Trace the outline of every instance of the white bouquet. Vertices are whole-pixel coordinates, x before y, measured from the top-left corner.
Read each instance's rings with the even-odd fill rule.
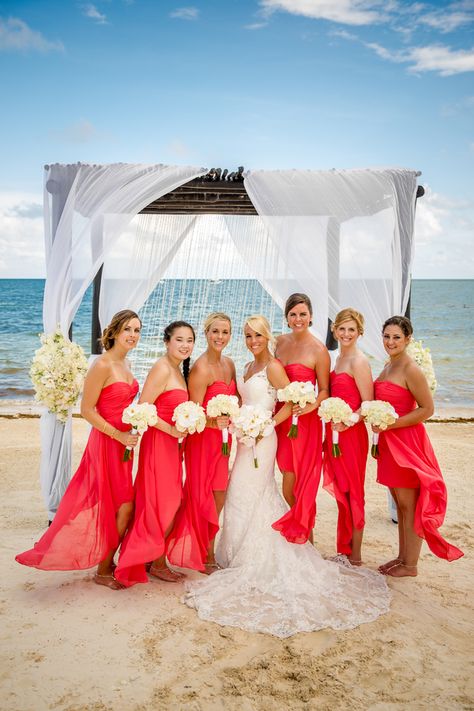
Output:
[[[258,469],[258,461],[256,451],[256,442],[258,437],[266,437],[272,433],[274,429],[274,424],[271,411],[264,408],[260,405],[243,405],[240,409],[238,415],[233,417],[231,429],[241,443],[248,447],[252,447],[253,451],[254,466]]]
[[[239,405],[237,396],[233,395],[219,394],[209,400],[207,404],[207,417],[214,418],[221,416],[234,417],[239,413]],[[222,445],[221,450],[223,455],[229,456],[228,435],[228,428],[224,428],[222,431]]]
[[[309,381],[294,381],[289,383],[286,387],[277,391],[277,399],[281,402],[290,402],[294,405],[298,405],[303,409],[307,404],[316,402],[316,394],[314,385]],[[298,415],[292,415],[292,421],[288,436],[291,439],[297,438],[298,432]]]
[[[48,335],[44,334],[40,335],[42,345],[35,353],[30,370],[30,377],[35,390],[35,399],[42,404],[62,422],[66,422],[71,408],[76,402],[81,392],[88,367],[86,356],[81,346],[70,341],[64,337],[58,325],[54,332]]]
[[[387,427],[395,422],[398,416],[393,406],[388,402],[380,400],[375,400],[371,401],[363,401],[361,405],[361,415],[368,424],[373,425],[384,431]],[[378,457],[379,451],[378,447],[379,433],[373,433],[372,438],[371,454],[374,458]]]
[[[406,349],[407,354],[414,359],[423,372],[428,382],[430,390],[434,393],[436,389],[437,385],[431,354],[429,348],[424,348],[421,341],[416,341],[412,339]]]
[[[154,426],[158,420],[156,406],[151,403],[132,404],[125,408],[122,414],[122,421],[126,424],[130,424],[132,428],[130,432],[134,435],[138,433],[141,435],[147,430],[149,426]],[[131,457],[132,447],[126,446],[124,454],[123,461],[128,461]]]
[[[173,413],[172,420],[176,425],[176,429],[184,434],[193,434],[197,432],[199,433],[203,431],[206,425],[206,415],[203,407],[199,404],[192,401],[185,401],[177,406]],[[179,438],[179,444],[180,446],[184,438]]]
[[[336,397],[329,397],[322,402],[318,410],[318,414],[325,423],[342,423],[348,426],[354,423],[353,413],[351,408],[342,398]],[[341,451],[339,445],[339,432],[332,429],[332,454],[335,458],[341,456]]]

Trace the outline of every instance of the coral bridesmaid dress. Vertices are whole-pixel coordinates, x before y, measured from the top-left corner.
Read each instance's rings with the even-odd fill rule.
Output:
[[[377,463],[377,482],[392,488],[419,488],[419,497],[416,505],[414,526],[417,535],[425,539],[431,551],[439,557],[451,561],[459,558],[464,554],[461,550],[447,542],[438,531],[444,520],[447,506],[447,490],[434,452],[423,423],[381,432],[379,439],[379,457]],[[375,398],[391,403],[400,417],[413,410],[417,404],[409,390],[397,384],[387,381],[375,381]]]
[[[219,429],[207,427],[202,433],[196,433],[187,437],[185,450],[186,480],[184,488],[184,500],[169,539],[167,555],[170,562],[181,567],[204,570],[210,543],[215,537],[219,529],[219,523],[214,499],[213,491],[227,491],[228,482],[229,458],[221,453],[222,433]],[[219,394],[236,395],[236,382],[232,380],[228,385],[222,381],[216,381],[207,388],[203,402],[204,409],[210,399]]]
[[[182,459],[177,438],[159,430],[155,427],[151,427],[143,435],[140,447],[138,470],[135,482],[135,509],[133,521],[122,543],[118,565],[114,574],[116,579],[126,587],[139,583],[148,583],[145,564],[158,558],[164,554],[166,549],[165,534],[172,522],[181,503],[183,492],[183,484]],[[172,389],[159,395],[155,402],[158,416],[172,425],[172,416],[177,405],[188,400],[188,391],[181,389]]]
[[[336,500],[338,508],[337,541],[337,552],[343,554],[350,555],[352,551],[351,542],[353,528],[360,530],[364,528],[364,506],[365,502],[364,491],[365,474],[368,448],[368,434],[364,423],[361,419],[359,422],[339,434],[341,456],[335,458],[332,454],[331,437],[326,437],[324,449],[324,487]],[[330,377],[331,396],[343,399],[354,411],[358,410],[361,404],[361,397],[353,377],[346,372],[336,373],[332,370]]]
[[[278,440],[277,461],[280,471],[294,472],[296,476],[294,492],[296,501],[293,507],[271,526],[278,531],[290,542],[302,544],[307,541],[314,526],[316,511],[316,496],[320,481],[322,464],[322,423],[316,410],[299,418],[298,423],[298,435],[296,439],[291,439],[287,437],[291,424],[291,416],[276,428]],[[290,381],[311,381],[314,385],[316,381],[315,371],[311,368],[297,362],[284,367]]]
[[[32,549],[15,557],[21,564],[45,570],[67,570],[91,568],[104,559],[119,544],[116,522],[116,514],[121,505],[133,501],[132,461],[123,462],[124,446],[119,442],[93,427],[79,466],[65,492],[51,526]],[[122,422],[122,412],[134,399],[138,391],[138,381],[133,381],[131,385],[125,382],[115,382],[103,388],[96,405],[97,410],[115,429],[128,432],[131,426]]]

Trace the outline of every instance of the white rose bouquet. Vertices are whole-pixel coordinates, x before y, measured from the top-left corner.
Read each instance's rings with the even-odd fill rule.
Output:
[[[35,399],[43,405],[62,422],[66,422],[71,408],[76,402],[81,392],[88,367],[87,359],[81,346],[66,339],[58,326],[54,332],[48,335],[44,334],[40,335],[42,345],[35,353],[30,370],[30,377],[35,390]]]
[[[131,433],[135,435],[137,433],[141,435],[147,430],[149,426],[153,426],[157,423],[158,419],[156,407],[154,404],[148,403],[135,404],[131,403],[122,413],[122,421],[126,424],[130,424],[132,428]],[[129,461],[131,457],[133,447],[127,446],[124,453],[123,461]]]
[[[234,417],[239,414],[239,405],[237,396],[233,395],[219,394],[209,400],[207,407],[207,417],[214,418],[221,416]],[[228,435],[228,428],[224,428],[222,431],[222,444],[221,451],[224,456],[229,456]]]
[[[380,400],[375,400],[371,401],[364,401],[361,405],[361,415],[368,424],[373,425],[384,430],[398,419],[398,415],[392,405],[388,402]],[[372,438],[371,454],[375,459],[379,454],[378,444],[379,438],[379,433],[373,433]]]
[[[307,404],[316,402],[316,394],[314,385],[309,381],[293,381],[284,388],[278,389],[277,394],[278,401],[283,402],[290,402],[294,405],[298,405],[303,409]],[[297,438],[298,434],[298,415],[292,415],[292,421],[288,436],[291,440]]]
[[[412,339],[406,349],[407,354],[414,359],[424,373],[431,391],[434,393],[437,387],[437,383],[431,355],[429,348],[424,348],[421,341],[416,341]]]
[[[185,401],[177,406],[173,413],[172,420],[176,425],[176,429],[184,434],[193,434],[196,432],[200,433],[204,430],[206,423],[206,415],[203,407],[199,404],[192,401]],[[180,447],[184,438],[179,438],[179,445]]]
[[[239,441],[247,447],[252,447],[253,451],[254,467],[258,469],[258,461],[256,451],[256,446],[257,438],[269,436],[274,431],[274,424],[271,411],[264,408],[260,405],[243,405],[240,409],[238,415],[233,417],[231,428],[231,432],[235,434]]]
[[[336,397],[330,397],[322,402],[318,410],[318,414],[325,423],[342,423],[348,426],[354,423],[353,413],[351,408],[342,398]],[[339,444],[339,432],[332,429],[332,455],[338,458],[342,453]]]

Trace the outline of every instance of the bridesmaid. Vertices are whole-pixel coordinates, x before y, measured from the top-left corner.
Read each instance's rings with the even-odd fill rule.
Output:
[[[211,573],[218,567],[214,555],[214,541],[219,528],[219,517],[223,507],[227,488],[229,459],[221,453],[222,429],[229,426],[229,417],[208,418],[205,431],[188,436],[185,453],[186,480],[183,506],[178,516],[175,528],[170,537],[169,560],[178,566],[191,568]],[[205,409],[209,400],[219,394],[236,395],[235,365],[231,359],[222,354],[231,337],[231,320],[225,313],[213,312],[207,318],[203,327],[207,341],[207,349],[194,363],[189,379],[189,400],[200,403]]]
[[[379,571],[394,577],[416,576],[423,537],[434,555],[451,561],[460,558],[463,552],[443,539],[438,530],[444,520],[447,504],[446,487],[430,441],[423,424],[434,412],[432,396],[426,379],[422,371],[405,350],[413,332],[411,322],[403,316],[393,316],[383,324],[383,343],[390,360],[375,382],[375,398],[391,403],[400,417],[384,431],[372,426],[372,431],[380,433],[377,469],[377,481],[389,487],[397,506],[399,539],[398,557],[379,567]]]
[[[158,415],[158,423],[143,434],[140,448],[138,469],[135,485],[135,512],[132,526],[127,533],[121,548],[119,560],[115,573],[117,580],[126,587],[148,581],[146,571],[163,581],[176,582],[184,576],[168,568],[165,557],[167,538],[171,530],[182,499],[182,458],[177,440],[183,436],[172,423],[172,416],[177,405],[188,400],[187,381],[190,358],[195,343],[195,334],[192,326],[183,321],[174,321],[165,328],[163,338],[167,353],[157,361],[150,371],[145,382],[140,402],[155,403]],[[152,560],[151,566],[146,565]]]
[[[130,310],[123,310],[114,315],[110,324],[105,328],[101,341],[105,352],[93,362],[86,376],[81,406],[81,415],[93,426],[78,469],[65,492],[51,526],[32,549],[15,557],[19,563],[45,570],[63,570],[86,569],[99,564],[93,581],[116,591],[122,587],[114,577],[114,554],[127,528],[133,509],[132,461],[122,462],[125,447],[137,445],[138,436],[130,433],[129,426],[122,422],[122,411],[132,402],[138,391],[138,383],[133,377],[127,358],[128,353],[136,346],[140,338],[141,322],[136,313]]]
[[[312,305],[308,296],[301,293],[295,293],[288,298],[285,307],[285,314],[291,333],[282,335],[277,338],[275,355],[283,365],[290,381],[310,381],[318,384],[318,394],[316,402],[301,409],[296,405],[293,409],[293,413],[299,416],[297,439],[288,439],[288,434],[291,423],[290,417],[277,427],[278,442],[277,459],[278,466],[283,476],[283,495],[291,508],[286,514],[273,524],[273,528],[279,531],[290,542],[303,544],[309,539],[313,543],[313,530],[316,512],[316,496],[321,475],[322,461],[322,423],[316,412],[321,402],[329,396],[329,381],[330,357],[326,347],[310,333],[309,328],[312,324]]]
[[[357,422],[349,427],[343,424],[332,425],[333,429],[340,432],[340,445],[342,456],[332,457],[331,437],[326,437],[324,449],[324,488],[335,497],[338,508],[337,541],[337,552],[348,556],[350,563],[357,566],[362,565],[361,550],[364,526],[364,488],[366,464],[368,449],[368,437],[365,425],[359,414],[354,415],[354,419],[358,418]],[[362,401],[373,400],[373,384],[371,370],[368,359],[357,347],[358,338],[364,334],[364,318],[359,312],[351,308],[346,308],[336,315],[332,328],[333,333],[339,344],[339,352],[334,369],[330,374],[330,386],[331,396],[340,398],[349,404],[354,413],[359,410]]]

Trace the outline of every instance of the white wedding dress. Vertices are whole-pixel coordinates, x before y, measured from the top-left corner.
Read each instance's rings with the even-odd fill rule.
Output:
[[[258,468],[254,467],[252,449],[239,444],[226,498],[223,529],[216,549],[216,559],[223,568],[201,580],[187,582],[184,602],[197,610],[200,618],[220,624],[233,626],[252,632],[263,632],[284,638],[299,632],[331,628],[337,630],[349,629],[374,620],[389,610],[391,595],[384,577],[377,572],[325,560],[309,542],[303,545],[290,543],[270,525],[282,516],[288,508],[277,488],[274,473],[277,438],[274,432],[257,443]],[[276,400],[276,392],[267,379],[266,369],[255,374],[246,382],[239,380],[238,387],[244,404],[260,404],[272,411]]]

